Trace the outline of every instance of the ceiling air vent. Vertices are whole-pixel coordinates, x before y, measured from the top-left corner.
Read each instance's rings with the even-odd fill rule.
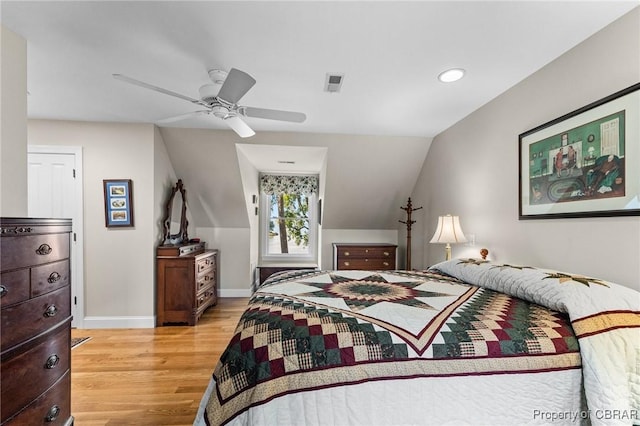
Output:
[[[341,91],[340,90],[343,82],[344,74],[327,73],[325,83],[325,91],[333,93]]]

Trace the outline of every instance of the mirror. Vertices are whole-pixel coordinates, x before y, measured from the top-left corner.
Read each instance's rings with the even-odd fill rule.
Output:
[[[165,218],[163,222],[164,226],[164,245],[177,245],[189,242],[187,232],[188,222],[186,216],[186,191],[180,178],[172,190],[167,202],[166,207]]]

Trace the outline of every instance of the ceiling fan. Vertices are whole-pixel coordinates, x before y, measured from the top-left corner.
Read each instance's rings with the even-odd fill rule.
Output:
[[[121,74],[113,74],[113,78],[138,86],[182,99],[205,108],[200,110],[158,121],[166,123],[176,121],[198,115],[212,115],[222,120],[242,138],[253,136],[255,133],[240,117],[246,117],[267,119],[300,123],[305,121],[306,115],[302,113],[237,105],[237,102],[255,85],[256,80],[248,74],[233,67],[228,73],[215,69],[209,71],[209,76],[214,84],[205,84],[199,88],[200,99],[196,99],[165,89],[143,82]]]

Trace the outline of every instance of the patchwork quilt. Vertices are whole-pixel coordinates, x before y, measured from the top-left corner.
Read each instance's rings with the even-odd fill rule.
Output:
[[[597,279],[533,268],[497,264],[471,259],[443,262],[426,271],[288,271],[273,276],[252,296],[232,339],[216,367],[208,393],[204,397],[196,424],[443,424],[448,422],[476,424],[491,420],[491,424],[632,424],[639,421],[640,397],[640,293]],[[421,404],[411,400],[417,392],[424,398]],[[584,404],[582,376],[588,405]]]

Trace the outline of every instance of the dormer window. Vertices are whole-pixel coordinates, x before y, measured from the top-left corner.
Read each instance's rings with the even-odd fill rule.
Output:
[[[317,254],[317,213],[318,175],[285,175],[263,174],[260,178],[260,231],[261,237],[260,241],[262,262],[293,263],[301,263],[316,262]]]

